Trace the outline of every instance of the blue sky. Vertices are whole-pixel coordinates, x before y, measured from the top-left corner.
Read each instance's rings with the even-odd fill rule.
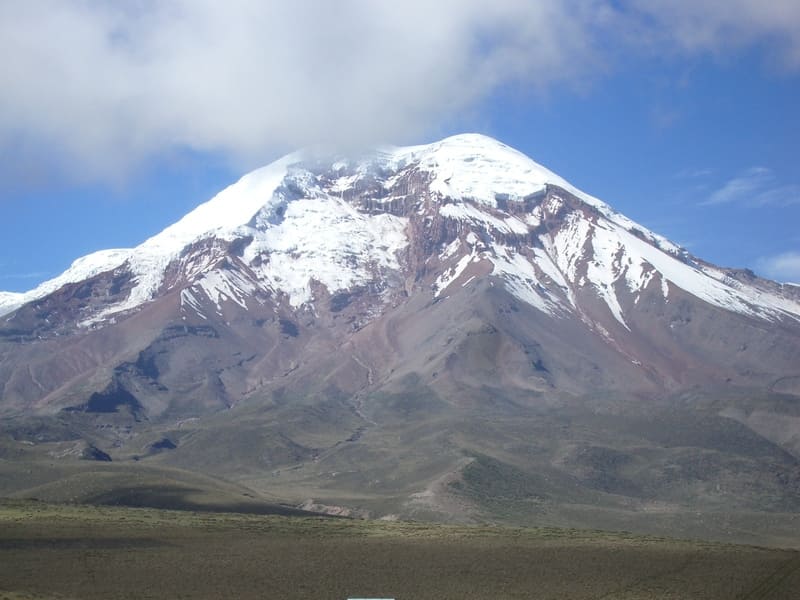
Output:
[[[300,146],[322,141],[352,148],[378,143],[422,143],[467,130],[489,134],[520,150],[647,227],[687,247],[693,254],[722,266],[743,267],[782,281],[800,281],[800,2],[775,0],[766,7],[752,0],[663,1],[543,0],[539,2],[446,0],[434,4],[349,1],[336,6],[320,1],[276,3],[182,1],[119,3],[35,0],[0,4],[0,240],[0,290],[24,291],[61,272],[77,257],[102,248],[132,246],[151,236],[248,171]]]

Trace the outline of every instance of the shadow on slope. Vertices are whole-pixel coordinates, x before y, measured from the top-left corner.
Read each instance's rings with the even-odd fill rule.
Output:
[[[95,505],[107,505],[174,510],[225,512],[266,515],[270,514],[286,516],[317,516],[314,512],[297,509],[288,505],[260,502],[256,500],[239,501],[209,498],[208,490],[177,485],[162,484],[143,487],[126,487],[116,488],[82,499],[83,503]]]
[[[86,465],[78,463],[56,466],[44,463],[25,463],[23,468],[0,460],[0,475],[5,481],[0,494],[12,498],[32,498],[49,502],[65,502],[96,505],[109,505],[191,511],[230,512],[261,515],[310,516],[317,514],[280,503],[276,499],[264,497],[246,487],[220,479],[184,470],[140,465],[128,465],[108,463]]]

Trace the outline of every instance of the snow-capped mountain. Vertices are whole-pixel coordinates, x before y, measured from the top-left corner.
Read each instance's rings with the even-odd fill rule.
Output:
[[[506,145],[481,135],[459,135],[429,145],[382,149],[351,158],[319,150],[299,151],[249,174],[136,248],[101,251],[76,260],[65,273],[24,294],[0,294],[0,458],[94,456],[179,467],[237,480],[263,493],[284,490],[288,500],[331,498],[362,510],[369,498],[402,514],[492,514],[491,490],[473,487],[507,476],[515,482],[507,508],[532,507],[559,523],[629,527],[616,516],[641,511],[648,527],[657,513],[695,515],[699,506],[747,511],[800,509],[800,289],[708,263],[632,221]],[[611,521],[596,521],[604,506]]]
[[[88,313],[79,323],[84,326],[102,325],[107,319],[141,307],[164,291],[180,285],[183,305],[202,314],[198,295],[213,300],[218,309],[226,299],[247,307],[247,299],[261,293],[286,299],[292,307],[313,304],[313,283],[322,284],[330,295],[391,276],[405,277],[403,255],[409,249],[412,224],[440,246],[426,260],[435,259],[442,267],[432,286],[434,297],[440,297],[456,280],[463,284],[480,263],[520,300],[552,315],[583,314],[576,293],[587,286],[604,302],[611,315],[626,328],[620,294],[633,294],[634,300],[651,285],[659,288],[667,301],[671,285],[720,308],[771,320],[800,317],[800,302],[782,287],[719,269],[693,258],[672,243],[612,210],[607,204],[580,191],[524,155],[486,136],[461,134],[426,146],[385,149],[353,161],[307,151],[294,153],[248,175],[135,249],[103,250],[76,260],[65,273],[24,294],[0,293],[0,315],[65,287],[113,270],[126,273],[131,283],[125,294]],[[225,250],[192,252],[213,242],[218,245],[238,244],[237,268],[215,266]],[[437,228],[454,231],[444,239],[433,240]]]
[[[686,370],[729,372],[725,351],[698,362],[678,358],[709,342],[684,337],[695,308],[741,327],[796,332],[800,324],[800,296],[795,288],[763,280],[746,271],[726,270],[710,265],[574,187],[524,155],[491,138],[468,133],[423,146],[385,148],[351,159],[316,150],[298,151],[249,174],[136,248],[100,251],[76,260],[65,273],[27,293],[0,295],[7,339],[48,342],[144,323],[153,336],[171,324],[230,324],[246,318],[296,323],[302,314],[321,322],[348,314],[349,330],[338,331],[339,343],[368,325],[377,332],[384,318],[416,303],[449,305],[456,312],[465,295],[496,287],[525,309],[527,328],[538,322],[577,340],[582,337],[601,344],[594,354],[610,351],[642,370],[631,382],[643,377],[658,387],[686,379]],[[65,402],[64,384],[108,363],[105,353],[46,385],[43,378],[16,373],[27,382],[19,400]],[[797,349],[790,345],[787,355],[773,359],[764,380],[780,374],[791,376]],[[549,385],[575,387],[575,376],[559,378],[552,368]],[[153,340],[139,337],[117,348],[127,354]],[[262,331],[236,332],[256,342]],[[239,396],[258,391],[260,383],[238,391]],[[649,314],[668,321],[656,328]],[[240,400],[218,390],[228,404]],[[434,310],[419,312],[419,321]]]

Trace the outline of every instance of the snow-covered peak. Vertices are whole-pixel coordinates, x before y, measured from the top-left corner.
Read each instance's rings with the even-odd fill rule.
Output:
[[[520,199],[542,190],[549,183],[568,185],[564,180],[519,152],[492,138],[478,134],[460,134],[428,145],[392,148],[389,152],[393,162],[398,165],[412,164],[435,175],[430,189],[444,196],[470,199],[483,204],[495,205],[497,196],[506,196],[511,199]]]
[[[624,281],[631,292],[638,295],[659,272],[666,300],[669,282],[712,304],[747,314],[769,317],[800,313],[795,302],[754,287],[733,284],[714,272],[697,268],[677,246],[632,221],[511,147],[482,134],[460,134],[427,145],[384,148],[352,160],[330,154],[315,148],[293,153],[250,173],[134,249],[100,251],[77,260],[65,273],[24,294],[0,293],[0,315],[67,285],[125,265],[132,285],[125,298],[115,298],[83,323],[96,323],[113,314],[134,309],[175,285],[189,285],[188,300],[198,281],[205,281],[204,293],[218,304],[224,287],[228,296],[244,303],[245,287],[285,299],[295,307],[313,301],[313,288],[320,283],[331,293],[376,282],[388,273],[404,269],[399,258],[408,245],[409,219],[430,217],[426,209],[447,220],[467,223],[495,244],[461,257],[450,274],[436,281],[440,292],[473,262],[488,261],[520,297],[547,312],[576,310],[575,291],[586,276],[624,326],[625,320],[615,290]],[[216,244],[196,244],[207,239],[228,242],[244,240],[238,247],[252,281],[242,288],[231,283],[245,279],[212,274],[220,257],[187,256],[199,247],[201,253]],[[561,212],[570,194],[585,205],[567,215],[558,229],[543,235],[539,228],[543,218]],[[430,188],[420,190],[430,202],[425,209],[420,201],[410,210],[404,202],[419,181],[418,172]],[[504,238],[524,239],[537,234],[543,248],[506,247]],[[532,211],[508,203],[533,198],[537,199]],[[365,210],[360,201],[376,197],[378,211]],[[180,275],[165,273],[178,263]]]
[[[498,199],[519,200],[542,191],[549,185],[560,187],[597,210],[609,220],[629,230],[634,230],[662,249],[674,255],[680,254],[681,250],[677,245],[620,214],[603,201],[580,190],[558,175],[520,152],[493,138],[481,134],[470,133],[455,135],[427,145],[394,148],[386,150],[391,165],[398,166],[412,164],[434,175],[431,191],[454,199],[467,199],[496,208]]]
[[[210,200],[202,204],[175,223],[144,242],[136,251],[143,252],[172,253],[197,240],[215,233],[228,231],[249,223],[258,212],[276,200],[274,193],[284,180],[291,165],[300,162],[303,157],[303,152],[296,152],[285,156],[266,166],[251,172],[220,192]]]

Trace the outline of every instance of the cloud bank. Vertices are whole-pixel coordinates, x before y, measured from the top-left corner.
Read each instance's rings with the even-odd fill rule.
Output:
[[[104,179],[170,151],[209,152],[246,163],[261,162],[270,153],[318,142],[351,145],[415,140],[458,115],[463,115],[505,85],[544,90],[555,84],[576,82],[613,60],[615,43],[673,47],[689,52],[718,52],[768,40],[790,68],[800,67],[800,5],[794,0],[773,0],[768,3],[740,0],[693,2],[585,0],[450,0],[397,2],[365,0],[276,2],[191,0],[143,0],[131,3],[90,0],[32,0],[0,3],[0,157],[6,163],[47,154],[79,178]]]

